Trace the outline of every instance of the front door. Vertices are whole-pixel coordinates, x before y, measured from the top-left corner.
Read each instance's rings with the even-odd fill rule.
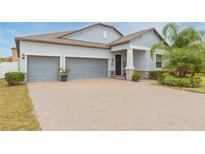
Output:
[[[115,75],[121,75],[121,64],[122,56],[120,55],[115,55]]]

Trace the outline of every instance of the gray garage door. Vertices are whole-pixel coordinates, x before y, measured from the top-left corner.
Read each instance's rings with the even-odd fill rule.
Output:
[[[28,60],[27,58],[28,64],[28,68],[27,66],[28,74],[28,80],[29,82],[44,81],[55,81],[59,79],[58,75],[59,67],[60,64],[59,57],[54,57],[36,56],[28,56]]]
[[[108,60],[104,59],[99,59],[81,58],[66,58],[66,68],[70,68],[69,79],[81,79],[98,78],[107,77],[108,75]]]

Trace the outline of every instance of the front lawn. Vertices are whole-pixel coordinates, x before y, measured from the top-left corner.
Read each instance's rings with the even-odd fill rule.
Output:
[[[4,80],[0,80],[0,130],[40,130],[40,126],[36,116],[35,115],[33,109],[32,103],[30,98],[28,95],[28,90],[26,85],[11,86],[11,87],[8,86],[6,81]]]

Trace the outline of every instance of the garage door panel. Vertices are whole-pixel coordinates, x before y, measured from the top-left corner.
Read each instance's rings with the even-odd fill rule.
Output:
[[[28,56],[28,80],[29,82],[42,81],[54,81],[58,80],[58,73],[60,62],[59,57],[54,57],[36,56]]]
[[[107,77],[108,73],[108,60],[104,59],[100,59],[82,58],[67,58],[66,61],[66,67],[71,69],[69,75],[69,79],[81,79],[98,78]]]

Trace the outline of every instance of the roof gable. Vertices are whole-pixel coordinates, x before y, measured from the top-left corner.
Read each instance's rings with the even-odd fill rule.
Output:
[[[131,40],[138,39],[142,38],[142,36],[150,32],[152,32],[160,39],[158,40],[164,41],[168,46],[168,44],[163,38],[157,31],[155,28],[152,28],[148,29],[137,32],[130,34],[127,35],[122,37],[117,40],[114,41],[109,45],[113,46],[121,44],[130,42]]]
[[[162,41],[154,32],[150,31],[151,32],[148,32],[144,34],[139,38],[132,39],[130,42],[132,46],[133,45],[147,47],[151,48],[154,44],[159,43]]]
[[[96,23],[96,24],[89,26],[83,28],[72,32],[69,34],[62,35],[61,38],[65,37],[66,36],[72,35],[79,32],[92,28],[99,25],[100,26],[102,26],[113,29],[115,32],[116,30],[116,34],[117,33],[121,36],[123,36],[123,34],[118,30],[114,27],[112,26],[100,23]]]
[[[85,41],[101,43],[109,44],[111,42],[122,37],[122,35],[112,27],[103,25],[101,24],[97,24],[90,26],[80,30],[74,32],[60,38],[66,39],[70,39],[75,40]]]

